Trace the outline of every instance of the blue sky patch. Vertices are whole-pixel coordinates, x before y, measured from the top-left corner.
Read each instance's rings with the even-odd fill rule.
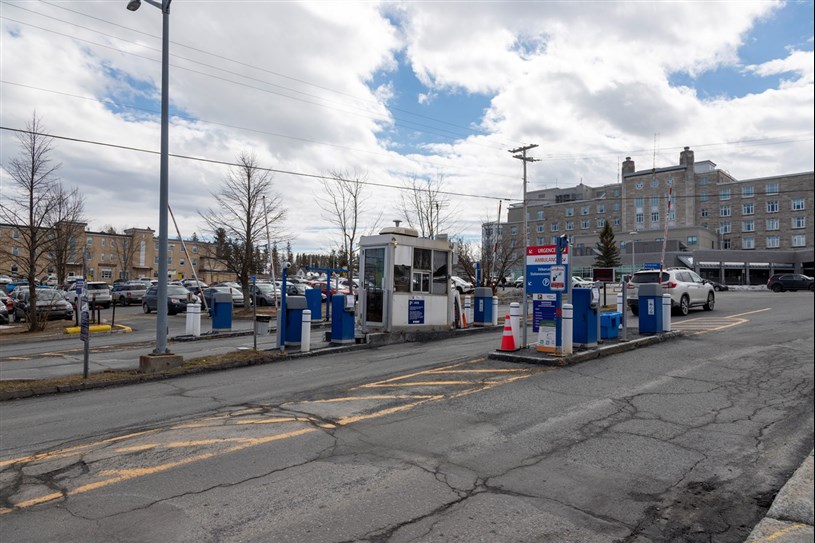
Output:
[[[390,127],[382,134],[383,138],[390,140],[392,148],[402,153],[412,153],[429,154],[421,146],[436,143],[451,143],[475,134],[484,133],[476,127],[481,121],[485,109],[489,107],[491,96],[467,93],[459,90],[443,89],[428,89],[416,77],[411,67],[405,60],[403,52],[396,55],[398,67],[395,71],[379,71],[368,85],[373,90],[390,83],[395,93],[388,105],[395,122],[394,126]],[[421,95],[426,98],[420,101]]]
[[[114,82],[108,88],[109,95],[99,97],[107,109],[117,115],[138,119],[146,119],[161,116],[161,89],[156,87],[150,81],[133,78],[128,74],[106,65],[103,68],[108,78]],[[185,111],[175,108],[170,93],[170,100],[169,115],[189,118]]]
[[[737,98],[779,87],[782,80],[793,78],[793,73],[774,74],[770,76],[763,76],[742,70],[742,66],[757,65],[776,59],[786,58],[792,50],[813,51],[813,35],[815,31],[813,21],[813,0],[789,2],[765,19],[758,21],[744,39],[744,43],[738,51],[741,66],[731,67],[723,67],[703,73],[694,79],[686,73],[675,73],[670,75],[669,81],[672,86],[685,86],[695,88],[700,99],[708,99],[724,96],[731,98]]]

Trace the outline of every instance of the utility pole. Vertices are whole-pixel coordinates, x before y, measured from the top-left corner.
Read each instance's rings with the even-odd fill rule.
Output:
[[[525,268],[526,250],[529,245],[528,241],[527,196],[527,162],[541,161],[527,156],[527,151],[539,146],[536,144],[531,144],[508,151],[513,154],[513,158],[520,159],[523,163],[523,230],[522,234],[523,238],[524,266]],[[523,289],[521,326],[522,326],[522,345],[524,349],[527,344],[527,320],[528,308],[526,284],[528,279],[525,274],[525,279]]]

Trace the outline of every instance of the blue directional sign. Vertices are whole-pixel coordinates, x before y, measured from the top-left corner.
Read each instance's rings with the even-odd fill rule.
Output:
[[[527,247],[525,272],[526,290],[527,294],[546,294],[556,292],[552,288],[552,266],[557,264],[557,245],[548,245],[546,246],[533,246]],[[562,264],[565,268],[564,275],[568,277],[568,255],[565,248],[562,257]]]

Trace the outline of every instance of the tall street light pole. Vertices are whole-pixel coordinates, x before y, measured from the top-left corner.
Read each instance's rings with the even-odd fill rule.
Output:
[[[523,238],[523,260],[525,265],[526,259],[526,252],[528,245],[528,239],[527,198],[527,163],[541,160],[527,157],[527,151],[539,146],[536,144],[530,144],[525,146],[510,150],[508,151],[513,154],[513,158],[520,159],[523,163],[523,230],[522,234]],[[522,345],[525,349],[527,342],[527,314],[528,310],[526,286],[527,282],[525,277],[522,304],[522,320],[521,318]]]
[[[161,10],[163,15],[162,44],[162,75],[161,108],[160,176],[159,213],[159,237],[156,334],[156,345],[153,353],[158,355],[169,353],[167,346],[168,323],[167,319],[168,307],[168,208],[169,204],[168,191],[168,119],[169,97],[168,89],[169,81],[169,20],[171,0],[162,0],[158,2],[154,0],[143,0],[149,4]],[[141,4],[141,0],[130,0],[127,5],[127,9],[131,11],[137,11]]]

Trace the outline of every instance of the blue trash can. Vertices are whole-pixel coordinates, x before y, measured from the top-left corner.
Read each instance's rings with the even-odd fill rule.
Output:
[[[302,323],[303,311],[308,308],[305,296],[286,296],[286,314],[285,337],[285,346],[300,346],[302,339]]]
[[[617,338],[619,334],[619,327],[621,322],[622,314],[619,312],[607,312],[601,314],[601,339],[610,339]]]
[[[305,297],[308,308],[311,312],[312,321],[322,320],[322,295],[320,289],[307,289],[305,292]]]
[[[232,297],[230,293],[222,293],[218,292],[213,295],[211,311],[212,319],[212,330],[230,330],[232,327]]]
[[[333,295],[332,300],[331,331],[330,343],[335,344],[351,344],[355,343],[355,333],[354,324],[355,320],[354,305],[353,306],[354,299],[353,295]]]
[[[655,334],[663,332],[663,310],[662,306],[663,300],[663,289],[661,285],[657,283],[644,283],[639,286],[638,295],[638,325],[640,334]]]
[[[591,288],[573,288],[572,293],[573,315],[573,342],[575,345],[592,346],[596,346],[598,339],[597,335],[598,327],[598,307],[593,301]]]
[[[493,295],[492,289],[488,287],[478,287],[474,289],[474,301],[473,326],[492,326],[493,322],[493,305],[492,301]]]

